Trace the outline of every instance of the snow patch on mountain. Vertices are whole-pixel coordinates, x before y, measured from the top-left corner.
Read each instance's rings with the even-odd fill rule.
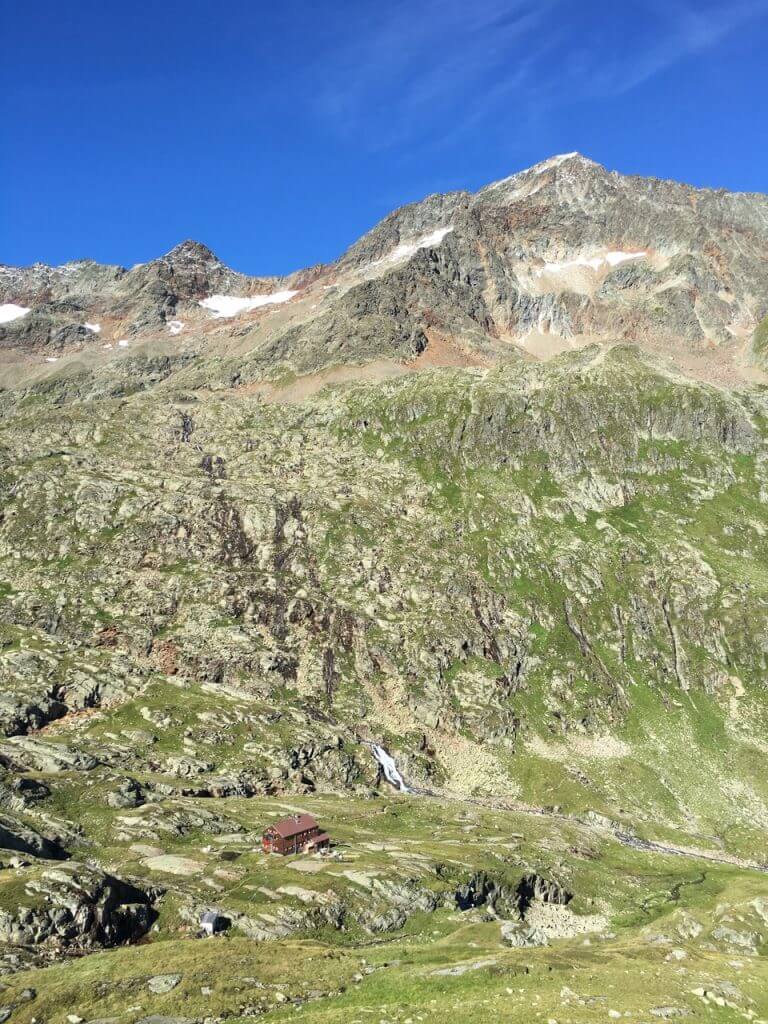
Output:
[[[438,229],[410,243],[402,243],[388,254],[380,259],[372,262],[369,266],[374,267],[388,263],[393,263],[408,258],[421,249],[439,245],[446,236],[455,229],[450,225]]]
[[[532,173],[542,173],[547,170],[560,165],[572,159],[576,158],[580,155],[575,151],[570,153],[557,155],[539,163],[530,169]]]
[[[214,318],[227,318],[235,316],[245,311],[273,304],[280,304],[288,301],[299,293],[294,290],[285,290],[266,295],[262,295],[249,298],[236,296],[214,295],[200,301],[199,305],[213,313]]]
[[[90,323],[86,322],[84,325],[85,329],[90,332],[98,334],[101,330],[101,325],[97,323]]]
[[[543,267],[537,268],[534,272],[538,278],[546,273],[561,273],[576,267],[584,267],[597,271],[606,264],[611,267],[617,266],[624,262],[647,258],[647,251],[634,252],[610,251],[603,255],[591,257],[577,257],[571,260],[560,262],[545,263]]]
[[[183,322],[176,320],[171,320],[168,325],[170,334],[173,335],[178,335],[183,330],[184,326]]]
[[[562,165],[570,161],[577,160],[584,164],[592,166],[598,166],[595,162],[575,151],[570,153],[557,155],[533,166],[528,173],[540,174],[548,170]]]
[[[631,253],[623,252],[607,252],[604,258],[611,266],[615,266],[621,263],[629,260],[642,259],[648,256],[647,251],[642,251]]]
[[[21,318],[28,314],[32,309],[12,303],[0,304],[0,323],[7,323]]]
[[[490,193],[513,185],[522,186],[504,197],[508,200],[530,197],[542,188],[540,184],[531,189],[531,184],[535,177],[547,171],[573,161],[595,167],[600,166],[595,162],[577,152],[572,152],[551,157],[529,168],[524,169],[488,185],[479,191],[479,195]]]

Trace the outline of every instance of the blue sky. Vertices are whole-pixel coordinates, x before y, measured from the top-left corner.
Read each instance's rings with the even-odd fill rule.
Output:
[[[432,192],[475,188],[557,153],[577,150],[613,169],[738,190],[768,191],[768,0],[609,0],[388,0],[283,0],[279,4],[250,0],[106,3],[102,0],[38,0],[33,4],[0,0],[4,40],[0,65],[0,263],[60,262],[82,257],[129,265],[161,254],[188,236],[205,242],[233,267],[251,273],[280,273],[333,258],[392,208]]]

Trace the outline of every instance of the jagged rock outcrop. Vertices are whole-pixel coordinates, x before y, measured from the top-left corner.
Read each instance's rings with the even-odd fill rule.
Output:
[[[60,860],[66,859],[68,855],[59,843],[45,837],[33,829],[6,815],[0,815],[0,849],[10,850],[45,859]],[[17,809],[11,805],[10,810]]]
[[[507,945],[518,948],[528,948],[548,945],[548,937],[541,929],[537,929],[520,922],[503,922],[501,926],[501,938]]]
[[[82,261],[60,267],[0,268],[0,301],[29,312],[0,325],[0,349],[31,352],[54,362],[76,352],[88,355],[82,387],[93,394],[100,377],[125,378],[128,349],[149,346],[156,363],[159,345],[170,360],[166,372],[189,386],[233,387],[289,369],[305,375],[333,365],[390,362],[420,365],[488,365],[523,358],[544,358],[592,342],[630,342],[669,356],[688,373],[728,383],[751,375],[748,363],[765,364],[759,326],[768,312],[768,200],[763,196],[698,189],[674,182],[619,175],[577,154],[565,154],[472,193],[461,192],[432,196],[391,213],[335,262],[281,278],[254,278],[229,270],[205,245],[187,240],[162,257],[126,270]],[[136,386],[156,386],[164,377],[135,370]],[[215,295],[231,300],[220,312],[199,306]],[[231,357],[232,342],[244,355]]]
[[[572,899],[572,895],[555,881],[546,879],[536,874],[527,874],[519,883],[516,890],[520,914],[524,917],[529,906],[536,900],[541,902],[563,906],[567,905]]]
[[[72,749],[64,744],[51,743],[40,739],[23,736],[9,737],[0,743],[0,764],[19,770],[35,770],[47,773],[56,773],[66,771],[90,771],[98,765],[97,759],[88,753]]]
[[[26,946],[54,943],[61,947],[113,946],[136,939],[146,933],[156,916],[148,895],[133,885],[79,864],[71,864],[65,867],[47,868],[24,880],[28,906],[20,905],[13,911],[0,910],[0,942]]]

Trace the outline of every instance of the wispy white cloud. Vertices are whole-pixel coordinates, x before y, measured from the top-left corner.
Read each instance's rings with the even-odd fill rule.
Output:
[[[627,93],[683,61],[701,55],[750,22],[768,15],[768,0],[740,0],[729,4],[707,0],[631,0],[620,7],[612,2],[576,6],[566,0],[395,0],[372,13],[368,3],[349,10],[335,27],[336,42],[309,71],[314,109],[328,127],[375,150],[420,140],[430,144],[455,141],[488,118],[512,112],[519,118],[582,100],[593,100]]]
[[[604,62],[594,61],[575,78],[583,95],[620,95],[637,87],[677,64],[709,50],[745,24],[768,14],[768,0],[748,0],[740,3],[692,4],[682,0],[650,1],[645,6],[644,24],[651,29],[644,41],[629,40],[627,46]]]
[[[474,98],[497,88],[500,81],[513,81],[520,73],[512,61],[523,60],[517,47],[544,25],[547,12],[555,7],[558,0],[540,0],[535,6],[525,0],[424,0],[416,2],[399,1],[384,6],[372,20],[366,4],[365,22],[353,21],[344,27],[341,43],[332,55],[325,55],[315,71],[319,86],[314,102],[319,113],[330,120],[338,131],[356,134],[362,131],[374,146],[388,146],[420,132],[427,121],[437,127],[441,118],[458,108],[464,117],[473,114]]]

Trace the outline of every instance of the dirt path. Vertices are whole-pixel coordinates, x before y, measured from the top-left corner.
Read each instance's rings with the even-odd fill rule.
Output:
[[[649,852],[656,852],[733,866],[768,874],[768,864],[755,862],[726,854],[719,855],[706,851],[694,848],[670,846],[649,840],[644,840],[619,830],[609,830],[614,837],[624,845],[631,848]]]
[[[626,847],[646,852],[677,856],[693,860],[704,860],[710,862],[768,874],[768,864],[756,862],[725,853],[719,854],[697,848],[670,845],[637,837],[616,827],[589,822],[574,816],[543,808],[511,801],[498,801],[491,798],[476,798],[466,797],[456,794],[440,793],[409,786],[411,795],[437,800],[452,800],[457,802],[466,803],[492,810],[507,811],[534,816],[554,819],[612,837]]]

